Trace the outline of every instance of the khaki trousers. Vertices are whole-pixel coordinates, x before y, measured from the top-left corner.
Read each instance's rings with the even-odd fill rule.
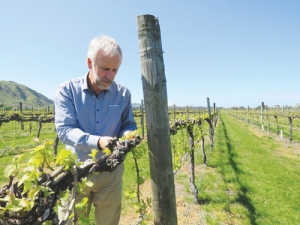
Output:
[[[87,197],[91,194],[92,198],[91,199],[93,204],[95,208],[95,215],[96,225],[118,225],[120,218],[121,209],[122,191],[122,179],[124,171],[124,164],[122,163],[112,172],[107,172],[97,173],[91,176],[89,179],[94,184],[93,187],[86,187],[83,194],[78,195],[76,198],[76,203],[79,203],[83,197]],[[59,206],[58,211],[59,220],[62,221],[66,213],[66,210],[69,206],[70,201],[63,201],[63,207]],[[81,212],[76,211],[77,217],[80,217]],[[67,225],[72,225],[72,221],[68,220]]]

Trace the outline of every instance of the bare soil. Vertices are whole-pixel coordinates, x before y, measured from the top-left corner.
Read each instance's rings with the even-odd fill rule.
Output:
[[[192,202],[191,197],[191,193],[187,192],[184,186],[177,181],[175,176],[175,185],[176,203],[177,217],[178,225],[199,225],[206,224],[205,219],[205,213],[201,209],[201,205],[197,205]],[[121,218],[119,225],[135,225],[139,218],[139,214],[132,208],[125,213],[122,213]],[[143,195],[142,198],[148,198],[146,197],[152,198],[152,193],[151,187],[150,180],[147,180],[141,187],[141,191]],[[178,173],[185,174],[188,176],[189,170],[188,162],[185,162]],[[153,218],[148,218],[150,219],[146,221],[148,225],[153,225]],[[153,215],[152,207],[148,214]],[[199,171],[199,168],[195,169]]]

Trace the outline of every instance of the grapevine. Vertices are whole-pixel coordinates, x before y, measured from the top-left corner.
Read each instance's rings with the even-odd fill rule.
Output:
[[[46,140],[43,144],[34,148],[33,155],[29,163],[31,170],[15,183],[12,182],[18,174],[22,165],[19,164],[21,156],[13,158],[14,164],[6,169],[7,176],[10,182],[0,190],[0,225],[9,225],[19,224],[28,225],[51,224],[59,225],[65,224],[66,220],[59,223],[55,206],[59,203],[61,196],[65,196],[68,191],[76,189],[82,189],[82,185],[91,185],[86,182],[86,178],[96,172],[112,171],[116,169],[118,165],[124,161],[127,154],[131,149],[140,143],[141,139],[139,135],[131,136],[123,140],[112,139],[107,147],[111,152],[103,156],[98,160],[86,160],[84,163],[77,161],[77,156],[68,150],[61,150],[53,161],[50,161],[52,152],[51,147],[53,144],[53,140]],[[92,150],[91,158],[96,155],[97,150]],[[75,200],[76,194],[76,190],[72,195],[73,200]],[[68,217],[74,207],[74,203],[69,211]]]

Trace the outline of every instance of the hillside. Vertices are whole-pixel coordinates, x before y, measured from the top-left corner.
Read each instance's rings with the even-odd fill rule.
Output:
[[[18,106],[20,101],[21,102],[23,103],[23,108],[40,107],[54,106],[53,105],[53,101],[49,99],[43,95],[31,89],[24,85],[11,81],[6,81],[2,80],[1,82],[0,80],[0,106],[5,106],[7,107]]]

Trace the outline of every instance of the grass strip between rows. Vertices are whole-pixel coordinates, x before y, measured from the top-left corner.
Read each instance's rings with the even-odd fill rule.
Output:
[[[300,222],[300,204],[298,200],[300,197],[299,182],[300,178],[300,159],[299,155],[292,157],[287,157],[282,153],[283,149],[283,144],[266,135],[260,137],[249,131],[249,125],[235,119],[225,114],[221,114],[219,120],[219,124],[216,130],[215,145],[213,151],[209,154],[208,167],[204,167],[200,172],[200,179],[198,179],[199,197],[204,205],[200,207],[206,211],[206,219],[209,224],[296,224]]]

